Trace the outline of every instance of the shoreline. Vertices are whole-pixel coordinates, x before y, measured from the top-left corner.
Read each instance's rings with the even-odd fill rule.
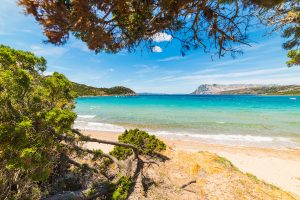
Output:
[[[98,127],[87,128],[86,125],[79,124],[85,121],[75,121],[75,125],[73,128],[81,130],[85,132],[108,132],[114,134],[118,134],[130,129],[136,129],[133,127],[140,127],[140,129],[144,130],[153,135],[160,138],[167,140],[187,141],[186,142],[193,141],[197,141],[196,142],[214,145],[242,147],[269,149],[294,150],[300,150],[300,138],[293,137],[279,136],[253,135],[247,134],[243,135],[229,134],[194,134],[186,132],[179,132],[171,131],[173,132],[165,131],[154,131],[138,125],[132,125],[130,126],[122,124],[113,124],[98,122],[88,122],[94,126],[99,126],[99,130]],[[94,118],[95,115],[83,115],[85,116],[78,115],[79,118],[88,119]]]
[[[206,151],[217,154],[228,159],[238,168],[245,173],[250,173],[256,176],[260,179],[279,187],[300,197],[300,149],[279,149],[260,147],[234,146],[232,145],[214,144],[197,141],[192,141],[176,139],[173,139],[161,136],[156,136],[165,142],[167,146],[177,151],[195,152]],[[119,134],[115,132],[101,131],[81,131],[85,134],[96,138],[117,141],[118,136]],[[112,150],[114,146],[94,143],[86,143],[86,148],[95,149],[101,148],[104,152],[108,152]]]
[[[98,97],[105,96],[103,97],[110,96],[165,96],[163,95],[170,96],[174,95],[183,96],[187,95],[194,96],[230,96],[228,95],[237,96],[273,96],[275,97],[280,96],[278,97],[285,96],[296,96],[300,97],[300,94],[248,94],[244,93],[240,94],[236,93],[238,94],[149,94],[137,93],[135,94],[114,94],[96,95],[87,95],[79,96],[76,98],[85,97]]]

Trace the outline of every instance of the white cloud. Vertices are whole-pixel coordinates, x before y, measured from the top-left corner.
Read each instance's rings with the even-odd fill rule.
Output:
[[[21,32],[28,33],[33,33],[35,31],[31,29],[24,29],[22,30],[21,31]]]
[[[123,56],[128,54],[128,50],[122,49],[121,51],[116,54],[117,55]]]
[[[84,52],[91,52],[91,50],[87,47],[86,43],[84,43],[81,41],[77,39],[73,39],[72,37],[72,40],[70,44],[71,49],[72,48],[75,48],[80,50]]]
[[[60,66],[55,65],[50,67],[58,70],[56,71],[68,71],[72,70],[72,67],[68,67],[59,65]]]
[[[139,70],[135,72],[135,73],[139,75],[143,75],[146,74],[151,73],[157,70],[159,67],[155,65],[136,65],[134,66],[139,68]]]
[[[31,51],[35,54],[39,56],[59,56],[57,57],[64,55],[68,50],[68,49],[61,47],[42,47],[37,45],[33,45],[30,47],[30,51]]]
[[[54,72],[50,71],[47,71],[43,72],[44,77],[45,76],[49,76],[53,75]]]
[[[155,42],[167,42],[172,40],[172,36],[166,33],[160,32],[161,33],[157,33],[153,35],[151,39]]]
[[[152,47],[152,51],[157,53],[161,53],[163,51],[161,47],[157,46],[153,46],[155,47]]]
[[[128,79],[123,81],[125,83],[127,83],[131,81],[131,79]]]
[[[266,69],[251,70],[245,71],[236,72],[222,73],[215,73],[211,74],[210,72],[206,71],[201,72],[201,71],[196,74],[181,76],[174,77],[167,79],[163,80],[166,81],[183,81],[181,80],[188,81],[195,81],[212,80],[212,81],[220,79],[228,79],[233,81],[233,78],[237,78],[236,79],[244,77],[255,77],[265,75],[279,74],[284,72],[288,72],[290,68],[277,68],[271,69],[273,68],[268,68]]]
[[[210,67],[227,66],[238,65],[238,64],[249,63],[249,62],[254,60],[254,61],[258,58],[256,57],[252,56],[254,57],[251,57],[241,58],[235,59],[224,61],[222,61],[216,62],[212,64],[210,64]]]
[[[280,84],[284,85],[293,84],[300,84],[299,80],[300,72],[298,68],[291,68],[284,67],[280,68],[258,68],[251,70],[228,71],[220,70],[215,71],[213,70],[205,69],[201,71],[196,72],[193,74],[179,75],[169,75],[165,76],[160,72],[160,76],[153,79],[144,80],[144,82],[135,86],[136,91],[141,92],[147,91],[150,92],[166,93],[164,92],[173,93],[189,93],[193,91],[198,85],[203,84],[269,84]]]
[[[201,73],[210,73],[219,71],[219,69],[217,68],[206,68],[208,69],[204,69],[197,72],[194,74]]]
[[[172,56],[174,57],[169,57],[162,59],[158,60],[158,62],[163,62],[172,61],[179,60],[185,58],[182,56]]]
[[[1,30],[0,33],[0,35],[10,35],[11,33],[10,32],[6,32]]]

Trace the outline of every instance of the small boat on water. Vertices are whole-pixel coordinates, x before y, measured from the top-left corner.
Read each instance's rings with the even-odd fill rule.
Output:
[[[297,98],[288,98],[291,100],[297,100]]]

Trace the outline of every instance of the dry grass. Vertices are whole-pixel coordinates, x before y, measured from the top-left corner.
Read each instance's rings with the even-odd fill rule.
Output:
[[[289,193],[284,191],[279,188],[260,180],[252,174],[244,174],[239,170],[229,161],[227,159],[208,152],[190,153],[167,150],[164,155],[170,158],[170,160],[149,166],[144,172],[144,176],[148,179],[154,180],[152,184],[148,189],[146,199],[170,199],[174,200],[179,199],[204,199],[213,200],[218,199],[227,200],[232,199],[237,200],[241,199],[278,200],[282,200],[298,199]]]

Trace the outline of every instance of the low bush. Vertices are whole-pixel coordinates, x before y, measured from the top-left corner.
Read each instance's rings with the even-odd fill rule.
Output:
[[[125,130],[123,134],[122,134],[118,137],[119,142],[132,144],[138,148],[139,154],[144,155],[154,156],[155,154],[156,153],[166,149],[166,147],[165,143],[160,140],[153,135],[151,135],[148,133],[144,131],[142,131],[138,129],[130,129],[129,131]],[[116,146],[115,146],[113,150],[113,151],[109,153],[119,159],[123,160],[127,158],[128,156],[132,155],[132,149],[124,147]]]
[[[133,186],[134,182],[132,181],[131,177],[127,176],[122,176],[115,185],[115,189],[112,195],[112,200],[126,200],[128,196],[129,192],[129,191]]]

